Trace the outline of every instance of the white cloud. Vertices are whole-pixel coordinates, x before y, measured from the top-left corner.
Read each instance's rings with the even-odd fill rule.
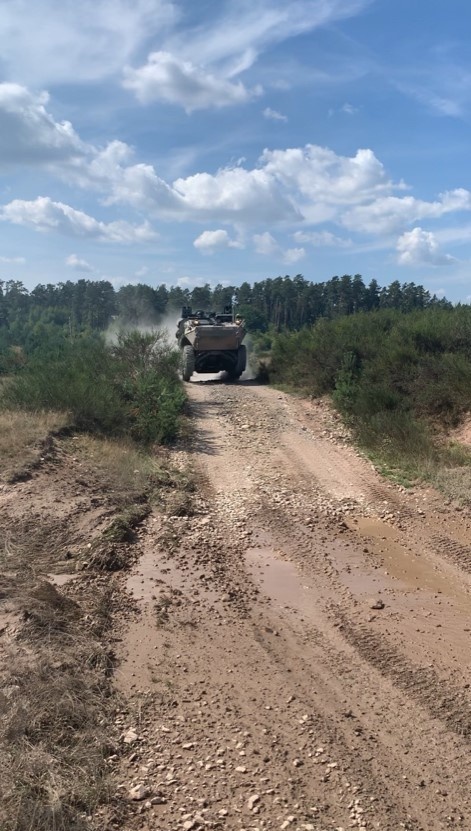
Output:
[[[468,65],[456,63],[453,54],[445,51],[444,60],[438,59],[435,51],[433,62],[428,63],[423,61],[415,65],[402,68],[394,67],[390,73],[393,82],[398,89],[405,94],[411,96],[437,115],[460,118],[468,112],[471,101],[471,73]]]
[[[78,136],[69,121],[56,122],[45,106],[49,100],[47,93],[33,94],[24,87],[13,83],[0,83],[0,166],[4,167],[13,164],[30,164],[41,165],[54,163],[55,165],[68,164],[75,164],[89,153],[90,149]]]
[[[177,179],[173,184],[172,191],[179,198],[181,207],[194,218],[214,217],[224,221],[247,222],[295,220],[300,218],[300,214],[286,194],[280,189],[276,179],[263,169],[257,168],[250,170],[241,167],[220,169],[216,174],[199,173],[184,179]]]
[[[340,113],[345,114],[351,116],[356,115],[360,110],[349,103],[345,102],[339,109],[331,108],[328,110],[328,114],[329,118],[334,116],[335,114]]]
[[[100,241],[129,243],[134,242],[144,242],[155,239],[156,235],[147,222],[139,226],[135,226],[125,221],[115,221],[108,224],[98,220],[61,202],[55,202],[47,197],[38,197],[35,201],[14,200],[0,209],[0,220],[8,221],[14,224],[28,226],[38,231],[56,231],[69,236],[94,238]]]
[[[231,239],[227,231],[222,229],[220,229],[213,231],[205,231],[197,238],[193,242],[194,247],[201,251],[203,253],[212,254],[216,249],[237,248],[243,248],[243,244],[239,241]]]
[[[256,253],[273,258],[280,259],[287,264],[292,264],[300,260],[305,256],[305,252],[304,248],[292,248],[284,250],[269,232],[253,235],[254,246]]]
[[[333,220],[353,231],[376,236],[401,231],[410,223],[425,218],[439,218],[448,213],[471,210],[471,192],[462,188],[441,194],[437,200],[429,202],[410,196],[393,196],[394,189],[404,190],[403,183],[394,184],[387,175],[382,164],[370,149],[360,149],[351,157],[340,156],[328,148],[310,145],[282,150],[265,150],[254,168],[239,166],[220,169],[214,173],[202,172],[168,183],[159,176],[153,166],[145,164],[129,164],[131,153],[127,145],[115,141],[95,157],[83,179],[108,190],[107,203],[123,203],[167,219],[232,222],[237,224],[303,222],[311,225]],[[331,239],[327,236],[312,238],[313,244],[347,244],[337,238]]]
[[[23,257],[10,257],[0,256],[0,263],[9,264],[18,264],[22,265],[26,263],[26,259]]]
[[[279,251],[279,246],[273,236],[268,232],[265,232],[261,234],[254,234],[253,239],[256,253],[268,256],[276,255]]]
[[[284,150],[265,150],[262,156],[263,168],[264,172],[295,195],[296,201],[305,218],[313,222],[324,221],[337,216],[340,208],[376,199],[393,187],[381,163],[370,149],[361,149],[352,157],[340,156],[328,148],[309,144],[302,148],[291,148]]]
[[[150,53],[146,64],[136,69],[129,67],[125,69],[124,87],[134,91],[139,101],[145,104],[157,100],[180,105],[189,113],[200,109],[219,108],[246,102],[255,96],[260,95],[262,91],[260,87],[250,91],[240,82],[233,82],[217,75],[200,66],[196,66],[188,60],[183,60],[167,52],[162,51]]]
[[[426,218],[439,218],[448,213],[471,210],[471,192],[464,189],[457,189],[440,195],[439,199],[432,202],[423,201],[410,196],[401,197],[391,196],[381,197],[366,205],[358,205],[344,215],[342,221],[347,228],[357,231],[376,234],[391,233],[412,222]]]
[[[438,243],[433,233],[426,231],[419,227],[415,227],[412,231],[403,233],[397,241],[398,260],[399,264],[407,266],[427,265],[440,266],[449,265],[456,262],[455,258],[447,254],[441,253]]]
[[[136,68],[128,64],[124,70],[124,86],[134,91],[141,102],[163,101],[181,105],[187,111],[245,103],[262,92],[260,85],[250,90],[240,81],[233,80],[255,63],[262,52],[285,40],[357,14],[373,0],[297,0],[293,0],[288,4],[280,0],[240,0],[215,7],[212,17],[196,27],[181,28],[161,40],[160,49],[149,54],[146,63]],[[285,120],[283,115],[267,107],[266,118]]]
[[[2,4],[0,31],[0,50],[4,69],[3,76],[36,86],[61,83],[73,83],[101,79],[121,71],[123,64],[130,61],[148,38],[156,35],[163,36],[178,17],[177,4],[168,0],[70,0],[44,0],[34,3],[23,0],[9,0]]]
[[[358,113],[358,108],[356,108],[351,104],[347,102],[341,107],[341,111],[346,114],[352,116]]]
[[[138,269],[135,273],[135,277],[139,278],[142,277],[146,276],[149,272],[149,268],[146,266],[142,266],[142,267]]]
[[[288,120],[287,116],[284,115],[273,109],[269,107],[267,107],[263,110],[263,114],[266,119],[276,121],[287,122]]]
[[[471,192],[463,188],[447,191],[432,201],[420,200],[411,195],[397,195],[395,191],[405,189],[402,183],[395,184],[371,149],[359,149],[353,156],[340,156],[329,148],[311,145],[264,151],[254,167],[244,167],[244,158],[234,166],[221,168],[213,172],[200,172],[168,182],[159,175],[153,165],[134,161],[134,151],[124,142],[112,141],[103,148],[84,143],[69,122],[58,122],[47,108],[47,94],[35,95],[17,84],[0,84],[0,160],[10,168],[25,164],[44,169],[71,184],[99,193],[105,205],[118,204],[165,220],[233,224],[240,230],[249,224],[278,226],[300,222],[306,227],[329,221],[360,234],[378,237],[401,233],[414,223],[441,218],[448,214],[471,210]],[[86,234],[102,239],[139,240],[152,238],[153,233],[148,224],[134,226],[127,222],[105,224],[89,218],[89,223],[72,218],[73,208],[43,197],[35,202],[14,201],[3,210],[20,221],[42,227],[55,227],[65,233]],[[296,238],[297,242],[319,245],[345,245],[339,238],[322,231],[308,239]],[[203,238],[197,246],[202,250],[209,238]]]
[[[221,12],[205,25],[179,33],[167,41],[167,49],[185,59],[197,60],[205,65],[217,62],[226,64],[226,77],[233,76],[252,66],[261,52],[289,38],[312,31],[357,14],[369,4],[371,0],[308,0],[292,0],[288,3],[283,0],[237,0],[236,4],[221,4]]]
[[[85,273],[92,273],[95,269],[85,260],[79,258],[76,254],[72,254],[66,258],[65,263],[67,266],[77,271]]]
[[[284,252],[283,259],[286,264],[293,264],[299,261],[304,258],[306,254],[305,249],[301,247],[302,248],[292,248],[288,249]]]
[[[43,0],[35,4],[24,0],[8,0],[2,4],[0,28],[0,49],[3,77],[36,86],[52,84],[85,82],[102,79],[121,72],[123,66],[131,63],[150,42],[186,61],[205,66],[216,63],[225,70],[218,77],[233,77],[251,66],[261,52],[284,40],[356,14],[373,0],[293,0],[288,4],[280,0],[238,0],[234,2],[216,4],[202,25],[191,28],[184,26],[184,4],[175,0]]]
[[[316,247],[341,247],[343,248],[352,246],[352,241],[338,236],[329,231],[315,231],[311,232],[301,231],[296,231],[293,236],[296,241],[302,243],[308,243]]]

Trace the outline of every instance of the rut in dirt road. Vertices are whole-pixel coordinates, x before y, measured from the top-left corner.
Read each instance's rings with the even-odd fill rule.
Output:
[[[200,487],[187,501],[149,519],[139,538],[144,557],[128,583],[141,612],[124,637],[119,685],[132,704],[122,728],[135,728],[137,738],[126,775],[131,785],[142,785],[145,798],[129,816],[127,827],[171,831],[203,828],[320,830],[345,828],[432,831],[447,828],[471,828],[471,758],[470,633],[469,518],[456,512],[431,490],[408,491],[384,482],[349,443],[347,435],[326,404],[299,400],[256,384],[191,383],[188,387],[195,436],[173,456],[175,464],[192,469]]]

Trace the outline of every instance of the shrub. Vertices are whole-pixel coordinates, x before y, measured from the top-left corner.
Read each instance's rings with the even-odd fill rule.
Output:
[[[183,390],[178,375],[178,354],[167,345],[161,333],[150,334],[130,333],[119,335],[117,345],[108,346],[101,337],[84,336],[73,341],[64,338],[61,343],[45,344],[31,356],[23,370],[12,377],[5,383],[2,396],[4,406],[16,407],[31,411],[50,410],[68,412],[73,425],[78,429],[113,435],[130,435],[141,443],[164,442],[174,437],[178,429],[178,417],[184,402]]]
[[[444,460],[444,448],[437,449],[433,437],[435,426],[447,427],[457,423],[462,414],[471,411],[471,307],[433,308],[407,313],[391,310],[383,310],[318,321],[312,328],[293,333],[284,332],[275,337],[271,356],[270,376],[273,381],[304,389],[313,395],[332,394],[335,403],[356,432],[361,444],[380,453],[383,459],[402,459],[401,464],[413,467],[420,457],[426,465],[434,464],[439,455]]]

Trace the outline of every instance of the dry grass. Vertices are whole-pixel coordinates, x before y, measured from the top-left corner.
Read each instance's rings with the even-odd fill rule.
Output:
[[[0,829],[5,831],[89,831],[95,826],[87,819],[99,804],[110,799],[107,757],[114,751],[113,704],[110,681],[113,658],[106,645],[106,633],[110,624],[114,598],[109,588],[100,583],[74,587],[76,597],[71,597],[46,580],[36,575],[30,564],[32,550],[28,544],[14,544],[7,538],[0,554],[0,623],[9,624],[9,631],[0,641],[0,809]],[[43,565],[47,568],[47,556],[43,553]]]
[[[136,528],[149,512],[151,500],[162,501],[189,485],[184,476],[167,471],[164,465],[128,444],[81,435],[55,441],[55,465],[45,465],[31,481],[37,508],[32,512],[25,499],[22,510],[9,499],[15,510],[0,517],[0,630],[6,626],[0,645],[0,830],[6,831],[103,831],[101,808],[105,805],[107,815],[114,812],[109,757],[119,751],[114,718],[116,701],[111,682],[114,660],[110,645],[115,610],[119,605],[118,584],[106,582],[105,571],[126,567],[133,557],[132,548]],[[80,509],[77,515],[75,504],[57,516],[41,510],[50,475],[55,488],[58,480],[73,499],[79,486]],[[72,565],[64,557],[69,548],[82,547],[88,560],[86,578],[79,572],[62,590],[44,578]],[[35,427],[30,434],[24,429],[22,441],[30,443],[34,463],[35,440],[66,423],[60,419],[34,419],[14,414]],[[9,430],[16,443],[18,457],[27,458],[13,419]],[[89,493],[90,521],[83,495]],[[96,545],[89,544],[99,526]]]
[[[79,458],[90,466],[103,482],[104,487],[113,494],[113,498],[118,501],[123,501],[127,504],[134,502],[141,498],[143,494],[148,494],[152,484],[165,484],[169,478],[169,474],[158,462],[155,458],[137,448],[134,443],[123,440],[109,440],[84,434],[75,436],[69,440],[69,449]]]
[[[0,479],[8,481],[17,476],[36,462],[44,447],[45,440],[51,433],[64,428],[68,422],[68,418],[66,414],[48,412],[30,413],[17,410],[0,410]]]
[[[435,483],[442,493],[450,499],[464,506],[471,506],[471,466],[465,467],[444,468],[437,473],[435,477]]]
[[[0,789],[3,798],[0,807],[0,828],[4,831],[82,831],[93,827],[87,819],[99,804],[110,797],[106,759],[116,749],[111,740],[111,702],[108,678],[110,658],[94,634],[78,604],[66,597],[49,583],[43,583],[33,587],[24,586],[16,593],[15,606],[25,621],[20,639],[2,655],[3,670],[1,674],[0,711],[2,715],[0,733]]]

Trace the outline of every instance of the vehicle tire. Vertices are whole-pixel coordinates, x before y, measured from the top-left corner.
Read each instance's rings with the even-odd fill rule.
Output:
[[[184,382],[189,382],[193,373],[195,369],[195,355],[193,347],[190,345],[184,345],[182,352],[182,374]]]
[[[238,350],[237,359],[236,364],[233,371],[229,373],[229,377],[233,380],[238,380],[246,369],[247,359],[247,353],[245,345],[241,345]]]
[[[236,368],[236,373],[239,378],[246,369],[247,361],[247,351],[245,345],[241,345],[238,350],[238,354]]]

